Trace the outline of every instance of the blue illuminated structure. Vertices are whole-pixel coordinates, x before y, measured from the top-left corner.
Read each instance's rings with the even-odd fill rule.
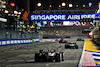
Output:
[[[99,16],[99,13],[83,13],[81,14],[29,14],[28,19],[29,17],[29,21],[79,21],[80,19],[87,18],[93,18],[95,20],[100,20],[97,18],[95,18]]]

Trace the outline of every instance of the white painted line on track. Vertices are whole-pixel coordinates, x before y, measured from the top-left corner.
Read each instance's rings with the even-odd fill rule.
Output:
[[[84,42],[84,45],[81,57],[78,67],[82,67],[82,62],[85,50],[85,43],[87,42]]]
[[[93,57],[93,58],[98,59],[100,59],[100,57],[94,56]]]
[[[94,52],[91,53],[93,54],[100,55],[100,53]]]
[[[39,66],[39,65],[43,66],[47,66],[46,67],[50,65],[48,64],[35,64],[33,65]],[[21,65],[8,65],[5,67],[10,67],[17,66],[17,67]],[[22,63],[22,65],[23,65],[23,64]]]

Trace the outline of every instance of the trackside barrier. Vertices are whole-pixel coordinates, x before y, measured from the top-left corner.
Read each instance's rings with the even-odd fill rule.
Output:
[[[34,43],[39,42],[39,39],[37,38],[33,38],[35,39],[32,39],[33,44]]]
[[[55,42],[55,39],[43,39],[38,42]]]
[[[1,46],[14,45],[23,44],[27,44],[31,43],[39,42],[39,39],[34,38],[36,39],[30,40],[32,39],[12,39],[0,40],[0,46]],[[34,40],[34,42],[32,41]]]

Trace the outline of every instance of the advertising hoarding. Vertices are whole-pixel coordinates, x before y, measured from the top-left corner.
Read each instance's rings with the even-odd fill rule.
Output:
[[[28,19],[29,17],[29,21],[79,21],[80,19],[87,18],[93,18],[94,20],[98,20],[98,18],[95,18],[99,16],[99,13],[83,13],[81,14],[29,14]]]

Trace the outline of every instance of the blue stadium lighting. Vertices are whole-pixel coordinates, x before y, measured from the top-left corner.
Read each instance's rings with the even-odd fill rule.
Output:
[[[88,4],[90,8],[92,5],[92,3],[90,2]]]

